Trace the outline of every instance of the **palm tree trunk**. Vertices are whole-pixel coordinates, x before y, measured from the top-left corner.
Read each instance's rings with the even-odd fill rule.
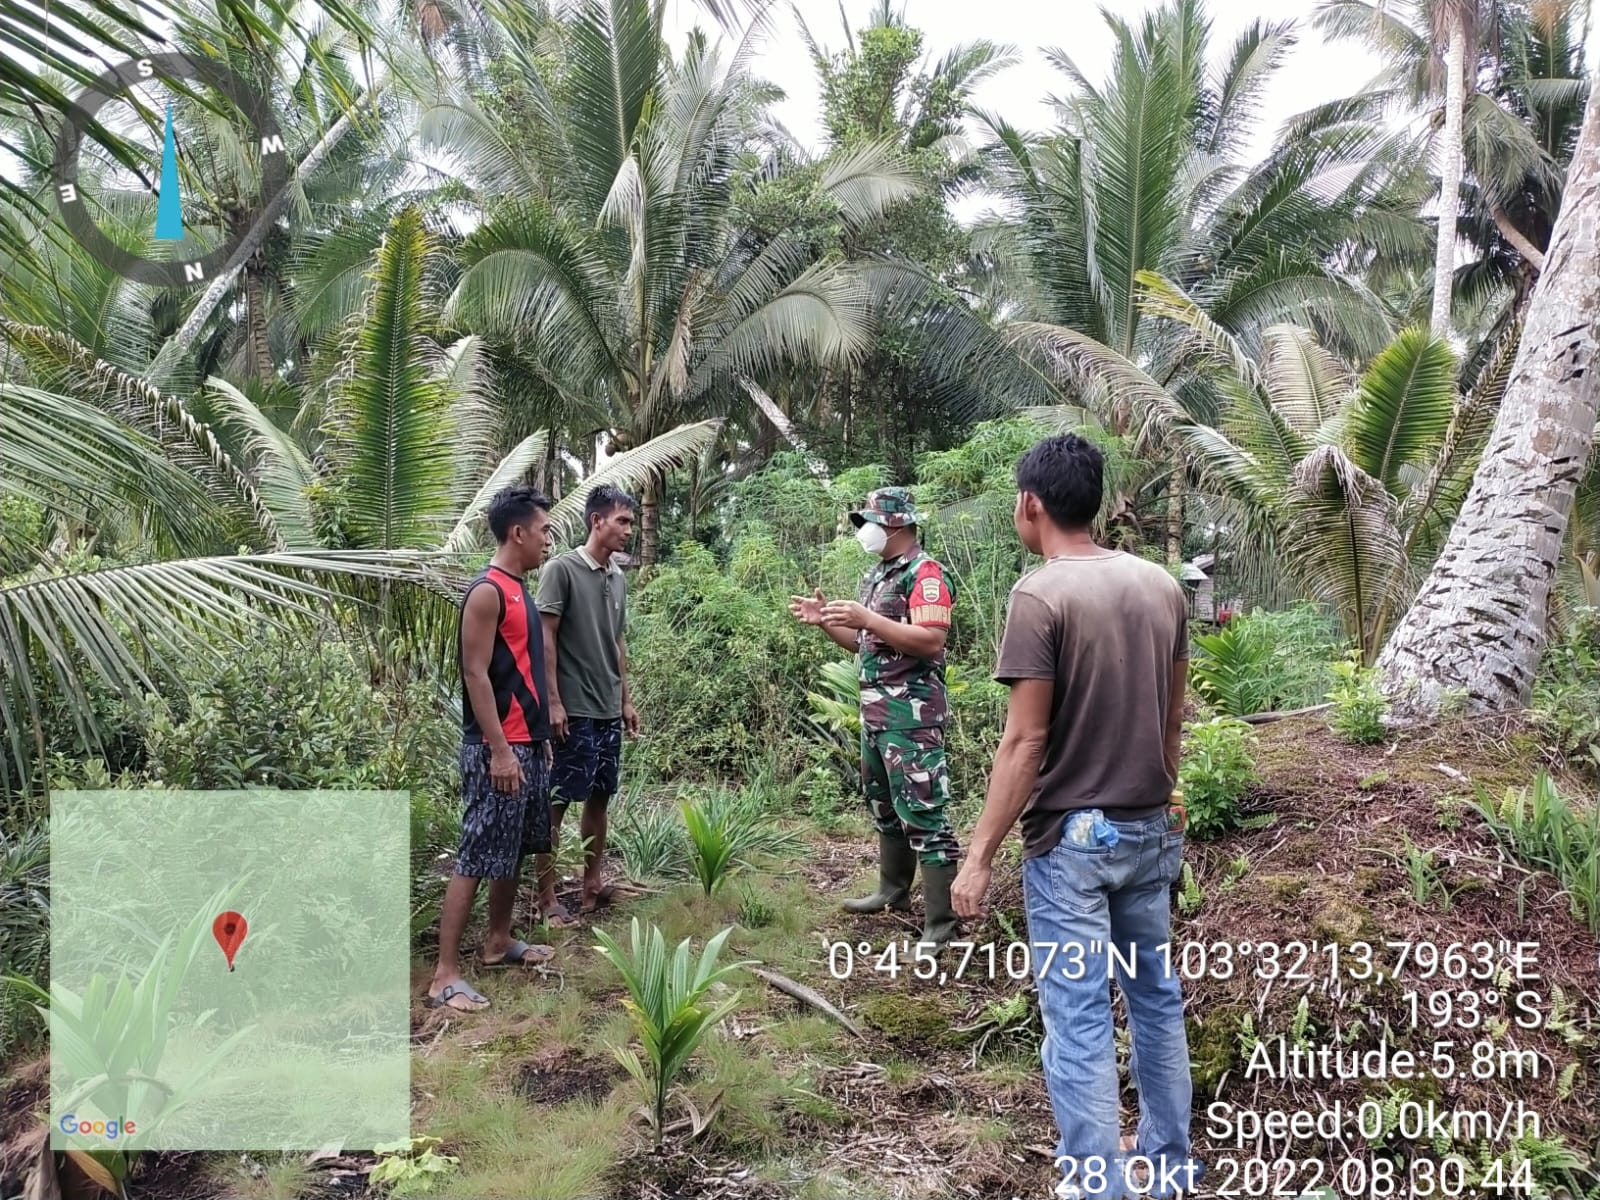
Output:
[[[1184,493],[1183,463],[1175,456],[1169,478],[1167,525],[1167,558],[1169,566],[1176,568],[1182,565]]]
[[[1600,113],[1600,89],[1592,89],[1562,205],[1498,417],[1469,494],[1425,585],[1379,658],[1386,689],[1400,716],[1436,715],[1448,692],[1463,689],[1470,708],[1495,711],[1520,706],[1527,698],[1544,638],[1549,600],[1574,499],[1586,465],[1600,404]]]
[[[1446,60],[1445,120],[1440,149],[1440,190],[1431,320],[1431,328],[1436,335],[1447,336],[1450,324],[1451,296],[1455,264],[1456,230],[1462,173],[1466,43],[1465,17],[1458,9],[1451,14]]]
[[[267,336],[266,290],[264,277],[259,269],[247,267],[244,273],[247,341],[252,374],[264,384],[274,378],[275,371]]]
[[[181,359],[191,350],[209,319],[234,285],[245,261],[263,246],[294,189],[287,185],[275,196],[270,198],[236,251],[231,268],[226,269],[212,280],[178,330],[162,347],[146,373],[148,380],[158,384],[168,377]],[[362,107],[374,104],[387,81],[386,75],[376,82],[357,106],[343,114],[311,149],[296,167],[295,181],[303,183],[318,169],[355,124],[355,113]]]
[[[640,569],[648,569],[656,563],[659,557],[659,531],[661,485],[659,480],[653,478],[644,489],[641,505],[640,528]]]
[[[1503,207],[1496,205],[1493,210],[1493,219],[1502,237],[1517,250],[1520,255],[1536,270],[1542,270],[1544,266],[1544,255],[1515,225]]]

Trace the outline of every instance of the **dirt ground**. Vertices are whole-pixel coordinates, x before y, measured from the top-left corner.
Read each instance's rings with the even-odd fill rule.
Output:
[[[889,941],[919,932],[912,917],[843,915],[836,899],[871,876],[874,850],[865,826],[833,835],[804,824],[805,853],[710,899],[680,886],[600,915],[611,934],[625,937],[628,917],[656,922],[672,941],[733,925],[727,958],[757,962],[816,991],[861,1030],[858,1038],[819,1010],[752,979],[739,982],[739,1005],[692,1063],[659,1154],[638,1115],[639,1092],[612,1052],[630,1036],[618,977],[593,951],[588,925],[550,934],[559,954],[554,969],[482,981],[495,1010],[469,1018],[425,1008],[426,962],[414,964],[413,1130],[437,1137],[460,1164],[427,1194],[567,1200],[784,1200],[1043,1199],[1051,1188],[1054,1127],[1038,1068],[1038,1018],[1029,983],[977,965],[966,978],[927,982],[874,969],[873,956]],[[1471,721],[1362,749],[1338,742],[1314,716],[1261,727],[1256,751],[1262,778],[1246,804],[1258,827],[1187,846],[1188,896],[1175,918],[1174,943],[1374,945],[1378,965],[1397,966],[1394,944],[1536,943],[1538,980],[1504,986],[1499,1008],[1471,1031],[1413,1029],[1406,992],[1488,990],[1489,984],[1423,978],[1419,962],[1383,983],[1308,961],[1309,979],[1264,979],[1247,970],[1185,982],[1200,1156],[1346,1160],[1355,1148],[1318,1138],[1263,1140],[1246,1151],[1211,1144],[1202,1113],[1215,1100],[1264,1111],[1318,1111],[1332,1104],[1432,1104],[1439,1111],[1495,1110],[1520,1099],[1541,1116],[1541,1143],[1526,1151],[1556,1163],[1563,1145],[1574,1163],[1564,1178],[1575,1197],[1600,1184],[1585,1164],[1600,1150],[1600,992],[1596,945],[1549,877],[1528,872],[1502,855],[1469,802],[1478,786],[1498,800],[1508,786],[1526,786],[1542,764],[1535,740],[1511,721]],[[1524,1073],[1410,1082],[1247,1079],[1250,1046],[1284,1037],[1308,1045],[1427,1047],[1444,1037],[1512,1052]],[[264,1167],[236,1155],[143,1155],[130,1179],[130,1197],[327,1197],[363,1194],[371,1156],[335,1156]],[[0,1123],[0,1197],[10,1200],[41,1156],[46,1096],[41,1061],[11,1065]],[[989,916],[966,936],[978,944],[1026,941],[1016,861],[1001,863]],[[1419,905],[1403,862],[1407,844],[1433,852],[1436,895]],[[1540,1028],[1517,1028],[1508,997],[1519,988],[1537,993]],[[1385,1155],[1402,1164],[1431,1151],[1426,1142],[1386,1133]],[[1445,1148],[1482,1165],[1483,1144],[1465,1137]],[[838,978],[841,949],[865,944],[848,978]],[[1561,776],[1565,794],[1594,796],[1593,783]],[[91,1194],[64,1167],[62,1195]],[[1133,1129],[1134,1095],[1124,1090],[1123,1129]]]

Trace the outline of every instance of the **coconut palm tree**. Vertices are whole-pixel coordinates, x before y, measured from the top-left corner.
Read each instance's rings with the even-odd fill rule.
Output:
[[[396,130],[403,107],[394,98],[365,108],[357,120],[354,97],[371,98],[355,77],[356,30],[343,29],[335,20],[308,31],[263,7],[268,34],[253,37],[206,8],[177,0],[150,10],[165,24],[158,39],[130,45],[109,58],[175,50],[228,67],[267,98],[296,167],[287,188],[260,211],[260,156],[239,134],[240,123],[219,115],[219,97],[176,93],[171,98],[183,176],[183,192],[185,233],[203,245],[237,235],[245,241],[241,262],[195,295],[133,285],[93,262],[67,235],[56,212],[49,170],[59,118],[43,107],[17,114],[0,101],[0,128],[25,172],[4,197],[17,233],[0,251],[42,243],[46,252],[6,263],[7,306],[18,320],[40,321],[15,311],[20,304],[60,302],[60,283],[79,274],[104,276],[117,319],[81,342],[122,365],[166,384],[212,371],[225,359],[264,382],[274,379],[279,365],[297,366],[301,328],[326,329],[328,297],[338,294],[336,265],[360,272],[394,210],[415,198],[415,175]],[[79,168],[102,225],[116,224],[130,246],[149,254],[155,206],[148,165],[134,160],[124,139],[130,116],[159,134],[161,113],[118,106],[103,138],[84,140]],[[290,320],[286,294],[296,266],[316,262],[312,277],[305,321]],[[306,253],[311,238],[329,245],[356,240],[355,256]],[[77,91],[74,79],[46,76],[63,93]],[[102,305],[89,305],[89,319],[106,314]],[[194,371],[183,360],[198,349]]]
[[[1472,708],[1495,711],[1525,703],[1545,638],[1549,601],[1561,561],[1568,522],[1588,464],[1600,410],[1600,374],[1593,331],[1600,322],[1600,105],[1600,90],[1592,90],[1544,268],[1530,304],[1526,330],[1496,423],[1469,494],[1425,585],[1386,647],[1380,662],[1392,700],[1403,714],[1436,714],[1448,691],[1462,691]]]
[[[326,385],[306,391],[287,420],[258,406],[243,390],[217,378],[208,384],[220,426],[238,431],[246,460],[279,527],[293,530],[296,544],[368,550],[435,549],[457,553],[481,547],[481,516],[494,492],[526,477],[545,455],[550,439],[544,430],[527,435],[502,457],[495,450],[504,421],[486,349],[477,335],[446,342],[440,339],[438,278],[449,278],[447,256],[414,208],[397,215],[375,256],[369,291],[343,357],[329,370]],[[588,491],[606,481],[635,486],[699,455],[716,435],[715,421],[676,428],[609,463],[562,499],[551,515],[562,528],[579,520]]]
[[[1415,198],[1392,184],[1381,130],[1348,124],[1329,134],[1286,140],[1265,162],[1246,166],[1239,157],[1253,134],[1263,90],[1295,42],[1290,24],[1256,21],[1214,62],[1201,0],[1171,0],[1136,24],[1106,12],[1116,45],[1110,76],[1097,84],[1063,51],[1050,52],[1071,86],[1059,102],[1062,124],[1043,137],[1028,136],[996,117],[989,119],[991,168],[1012,212],[990,223],[978,245],[1011,284],[1010,317],[1082,334],[1166,384],[1183,368],[1169,326],[1149,323],[1140,302],[1139,273],[1152,270],[1179,285],[1220,324],[1258,351],[1261,329],[1291,317],[1321,330],[1341,354],[1362,362],[1388,343],[1396,329],[1380,305],[1349,272],[1374,250],[1415,252],[1427,243],[1415,216]],[[1147,504],[1165,490],[1170,555],[1180,548],[1183,464],[1157,442],[1134,447],[1148,468],[1133,495],[1119,497],[1116,523],[1139,530]],[[1096,414],[1112,433],[1155,432],[1123,398],[1092,387],[1110,406]]]
[[[85,745],[99,745],[103,713],[90,698],[96,684],[126,697],[151,688],[197,654],[221,654],[264,620],[308,621],[379,583],[432,596],[445,607],[453,587],[439,557],[405,552],[328,552],[276,549],[241,554],[218,550],[219,537],[250,523],[245,513],[261,515],[258,538],[281,534],[248,478],[180,402],[100,363],[83,383],[90,399],[0,380],[0,503],[21,504],[44,517],[42,536],[31,548],[33,568],[0,581],[0,740],[0,785],[27,791],[38,783],[33,771],[47,753],[45,711],[51,698],[63,706]],[[102,535],[126,527],[139,546],[137,562],[105,565],[88,554]],[[108,410],[118,406],[145,426],[164,426],[170,439],[165,445]],[[6,327],[7,337],[26,340],[35,331]],[[232,501],[224,504],[213,494],[220,483]],[[203,472],[189,469],[196,456],[209,464]]]
[[[1222,328],[1172,282],[1146,272],[1137,280],[1145,319],[1176,334],[1175,351],[1186,365],[1177,379],[1163,383],[1091,339],[1057,329],[1040,332],[1081,378],[1088,378],[1140,409],[1185,456],[1202,491],[1221,500],[1222,520],[1241,542],[1240,554],[1271,555],[1293,593],[1331,603],[1365,662],[1371,663],[1433,560],[1469,482],[1509,368],[1509,356],[1483,376],[1482,391],[1457,400],[1457,361],[1449,345],[1420,327],[1402,331],[1357,374],[1351,373],[1311,330],[1290,324],[1262,330],[1259,354]],[[1209,392],[1204,407],[1193,399]]]
[[[53,566],[59,554],[35,546],[37,568],[0,584],[0,729],[11,751],[0,771],[26,782],[43,753],[42,702],[47,693],[64,697],[87,745],[99,737],[88,680],[126,695],[149,689],[194,653],[218,653],[262,620],[311,621],[320,610],[369,612],[392,620],[398,603],[417,638],[444,645],[461,577],[484,551],[481,514],[493,492],[523,477],[542,456],[548,437],[537,433],[500,458],[494,450],[499,417],[477,339],[440,342],[427,280],[440,254],[414,209],[397,216],[375,256],[367,296],[325,383],[298,396],[297,419],[279,424],[238,387],[213,378],[206,394],[218,425],[202,422],[186,401],[118,370],[56,331],[0,321],[16,374],[43,386],[0,384],[0,497],[17,496],[47,514],[66,546],[93,542],[96,532],[133,519],[140,553],[155,561],[102,569]],[[566,534],[580,522],[587,490],[606,481],[633,487],[697,455],[716,437],[715,421],[677,428],[612,461],[563,498],[551,515]],[[227,553],[243,543],[252,553]]]
[[[577,0],[546,29],[500,9],[502,84],[516,100],[517,124],[463,88],[446,95],[428,115],[426,131],[437,152],[450,154],[485,212],[484,222],[464,242],[462,275],[446,307],[447,321],[491,340],[499,356],[513,358],[569,406],[573,428],[610,430],[613,445],[626,450],[684,421],[745,411],[751,392],[783,368],[848,364],[869,351],[879,320],[920,311],[937,290],[925,271],[888,256],[861,263],[827,255],[800,229],[753,230],[737,220],[736,195],[759,177],[780,178],[793,160],[754,154],[770,92],[747,76],[744,66],[758,26],[747,27],[727,58],[702,37],[693,38],[681,61],[674,61],[661,40],[661,8],[644,0]],[[892,147],[866,142],[822,161],[814,179],[816,202],[846,229],[865,227],[924,186],[917,174]],[[979,371],[985,352],[1000,357],[988,326],[953,303],[940,314],[945,334],[934,352],[955,369]],[[648,565],[659,553],[659,487],[651,485],[642,503],[641,560]]]
[[[0,114],[28,114],[36,120],[45,112],[67,113],[78,90],[92,82],[109,64],[140,56],[169,37],[172,25],[182,20],[202,21],[211,46],[246,46],[267,57],[283,52],[311,54],[329,63],[338,55],[337,34],[344,31],[364,40],[368,48],[382,46],[364,5],[346,0],[327,0],[314,15],[284,0],[223,0],[207,13],[161,0],[144,0],[133,6],[110,0],[77,0],[71,3],[53,4],[48,11],[17,5],[0,7]]]
[[[1420,133],[1401,132],[1396,140],[1416,146],[1409,160],[1420,165],[1433,158],[1440,166],[1439,220],[1434,249],[1432,320],[1435,329],[1453,306],[1446,282],[1453,280],[1455,306],[1479,301],[1490,288],[1509,288],[1511,300],[1490,317],[1499,326],[1521,320],[1559,205],[1565,171],[1582,117],[1588,82],[1583,60],[1582,5],[1563,0],[1511,5],[1498,0],[1324,0],[1314,20],[1329,35],[1362,41],[1383,59],[1383,69],[1355,95],[1307,114],[1300,128],[1413,114],[1423,117]],[[1463,238],[1477,251],[1472,262],[1458,269],[1454,264]]]

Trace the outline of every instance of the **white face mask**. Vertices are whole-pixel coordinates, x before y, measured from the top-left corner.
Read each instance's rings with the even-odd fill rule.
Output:
[[[870,521],[864,523],[856,532],[856,538],[865,551],[874,555],[880,555],[888,542],[888,535],[882,526]]]

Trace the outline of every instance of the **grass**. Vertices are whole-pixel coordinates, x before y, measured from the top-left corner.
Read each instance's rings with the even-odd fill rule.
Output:
[[[254,1171],[245,1168],[240,1156],[231,1155],[212,1166],[208,1173],[220,1200],[296,1200],[312,1192],[317,1173],[305,1161],[304,1157],[297,1155],[263,1161],[266,1156],[253,1156]]]
[[[807,1082],[803,1077],[788,1076],[772,1056],[753,1052],[750,1042],[723,1038],[711,1038],[704,1042],[700,1075],[687,1090],[695,1105],[703,1114],[720,1102],[722,1111],[712,1128],[712,1143],[727,1152],[743,1156],[761,1156],[780,1150],[788,1138],[783,1115],[800,1087]]]
[[[1026,1150],[1051,1142],[1032,1026],[1002,1006],[1015,989],[915,987],[866,970],[848,982],[828,978],[823,939],[882,942],[898,934],[894,921],[843,917],[836,901],[853,890],[857,846],[844,853],[813,825],[808,831],[815,857],[801,870],[769,857],[712,897],[684,878],[607,916],[603,927],[622,936],[633,917],[662,929],[669,947],[687,936],[698,950],[708,931],[733,926],[723,960],[757,960],[821,992],[868,1031],[860,1042],[814,1010],[740,972],[718,996],[738,992],[738,1007],[709,1031],[679,1077],[680,1093],[710,1124],[692,1142],[683,1128],[669,1134],[664,1159],[652,1158],[636,1085],[613,1063],[612,1046],[641,1048],[616,971],[596,952],[593,926],[553,932],[561,975],[483,973],[496,1009],[470,1020],[453,1020],[435,1045],[427,1029],[413,1058],[414,1133],[441,1139],[440,1150],[461,1160],[431,1191],[432,1196],[533,1197],[554,1200],[696,1194],[697,1173],[751,1172],[746,1187],[764,1200],[905,1200],[935,1195],[1044,1195],[1049,1164]],[[1209,941],[1236,937],[1240,923],[1292,921],[1320,938],[1415,936],[1423,918],[1402,853],[1388,863],[1370,851],[1416,848],[1418,870],[1481,857],[1485,837],[1469,803],[1457,805],[1460,828],[1442,837],[1434,804],[1451,783],[1430,767],[1441,759],[1497,782],[1462,753],[1421,745],[1389,755],[1336,746],[1317,720],[1311,752],[1291,733],[1263,731],[1262,788],[1285,812],[1278,831],[1229,834],[1219,845],[1191,848],[1192,871],[1205,881],[1204,903],[1181,923],[1184,936]],[[1236,982],[1227,990],[1190,989],[1195,1009],[1208,1017],[1190,1030],[1198,1096],[1235,1087],[1242,996],[1260,994]],[[1554,858],[1581,845],[1590,809],[1519,789],[1493,813],[1524,849]],[[294,1157],[242,1172],[235,1154],[215,1163],[216,1194],[232,1200],[321,1195],[319,1173]],[[1590,1073],[1575,1072],[1566,1098],[1539,1100],[1543,1116],[1567,1123],[1569,1135],[1600,1131]],[[864,1140],[910,1157],[937,1148],[939,1184],[875,1174],[860,1156]],[[747,805],[774,823],[787,802],[781,785],[771,780],[709,801]],[[1466,899],[1445,912],[1437,889],[1427,897],[1427,937],[1458,937]],[[1019,916],[1004,931],[997,916],[970,935],[997,941],[1027,937]],[[1292,1000],[1280,1009],[1257,1016],[1257,1034],[1292,1030]],[[996,1025],[988,1046],[973,1061],[977,1032],[955,1033],[987,1017]],[[1295,802],[1308,761],[1319,771],[1314,799]],[[1382,839],[1352,825],[1368,812],[1387,818]],[[1337,842],[1365,859],[1358,869],[1330,856]],[[1010,893],[992,896],[995,913],[1015,912],[1019,901]],[[1583,1036],[1593,1009],[1580,1003],[1571,1026]],[[667,1125],[690,1110],[675,1099]],[[996,872],[1015,878],[1014,862]],[[1469,1103],[1451,1090],[1445,1102]]]
[[[481,1098],[481,1107],[470,1124],[470,1134],[456,1140],[446,1139],[448,1148],[462,1158],[460,1172],[450,1178],[444,1191],[446,1195],[481,1197],[485,1200],[611,1200],[615,1193],[609,1177],[640,1148],[632,1130],[629,1109],[623,1102],[595,1104],[580,1101],[556,1106],[531,1107],[519,1098],[492,1094]]]
[[[1600,935],[1600,804],[1590,804],[1586,813],[1579,810],[1560,791],[1550,776],[1541,770],[1530,788],[1508,790],[1498,804],[1480,787],[1475,804],[1496,838],[1522,863],[1552,873],[1566,892],[1573,916],[1583,922],[1591,934]]]

